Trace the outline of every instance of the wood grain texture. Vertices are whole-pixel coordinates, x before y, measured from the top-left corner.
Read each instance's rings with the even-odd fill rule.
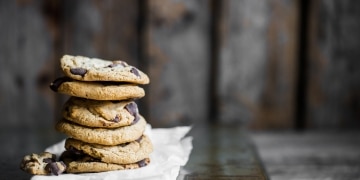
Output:
[[[358,58],[360,55],[360,36],[358,32],[360,29],[360,12],[357,10],[360,5],[360,1],[331,1],[319,0],[312,3],[311,10],[309,36],[308,82],[307,86],[308,90],[307,107],[307,126],[313,128],[360,128],[360,73],[359,69],[360,65]]]
[[[33,127],[35,123],[41,126],[46,126],[51,124],[53,119],[53,112],[50,105],[50,99],[47,99],[46,92],[42,91],[45,86],[41,80],[43,70],[52,62],[50,56],[53,51],[51,44],[51,36],[44,17],[42,11],[40,2],[0,1],[0,23],[2,26],[0,36],[0,45],[1,49],[0,58],[0,110],[1,118],[0,125],[4,127],[18,126]]]
[[[49,30],[47,20],[44,16],[42,3],[35,1],[0,1],[0,23],[1,27],[0,34],[0,112],[1,116],[0,125],[0,129],[1,135],[0,142],[4,148],[1,148],[0,153],[3,157],[16,154],[15,149],[19,149],[23,152],[28,152],[44,148],[37,145],[44,139],[53,137],[55,135],[51,131],[53,126],[54,114],[53,108],[54,97],[48,88],[48,77],[53,75],[52,57],[51,56],[54,51],[52,44],[52,36]],[[10,136],[8,132],[17,132]],[[21,132],[32,132],[25,135]]]
[[[258,148],[258,152],[271,179],[282,180],[294,180],[305,179],[309,180],[324,179],[358,179],[360,175],[360,136],[359,132],[349,132],[329,131],[325,132],[313,131],[308,131],[303,133],[296,133],[292,132],[282,133],[253,133],[251,136],[255,144]]]
[[[208,1],[204,0],[188,0],[184,1],[162,0],[149,1],[149,16],[150,16],[148,49],[149,57],[149,73],[151,80],[147,96],[150,96],[149,112],[152,125],[157,126],[170,126],[193,123],[206,120],[207,112],[207,103],[212,103],[207,101],[208,90],[207,89],[209,68],[208,55],[208,23],[209,19],[208,8]]]
[[[293,124],[294,98],[295,86],[297,32],[297,1],[280,1],[276,0],[268,1],[233,1],[229,0],[227,13],[227,19],[221,52],[220,71],[220,93],[220,116],[221,122],[230,123],[249,123],[252,128],[291,128]]]
[[[111,60],[121,59],[133,65],[138,66],[137,57],[138,40],[137,39],[137,26],[138,10],[137,1],[116,1],[112,0],[98,1],[97,0],[87,1],[82,0],[80,1],[67,1],[66,6],[65,25],[66,27],[64,35],[65,41],[65,53],[76,55],[82,55],[92,57],[98,57]]]
[[[3,120],[0,125],[9,126],[22,126],[35,128],[35,122],[45,126],[50,126],[56,118],[62,104],[67,97],[56,99],[58,95],[49,90],[48,85],[55,77],[61,75],[58,62],[61,56],[66,53],[108,59],[121,59],[141,68],[151,77],[151,84],[147,86],[146,101],[139,100],[141,109],[146,109],[146,117],[155,127],[190,124],[210,119],[213,110],[217,110],[218,120],[223,123],[244,123],[253,128],[266,129],[292,128],[294,124],[294,113],[297,103],[294,98],[297,90],[296,84],[297,64],[299,5],[301,1],[295,0],[245,0],[241,1],[231,0],[221,1],[222,5],[220,15],[213,11],[212,0],[163,0],[141,1],[92,0],[64,1],[57,0],[39,1],[18,0],[18,1],[0,1],[0,23],[2,27],[0,35],[0,110]],[[307,123],[307,127],[320,128],[339,128],[360,127],[360,83],[359,61],[359,24],[360,14],[355,7],[360,4],[356,1],[333,1],[318,0],[310,1],[308,40],[307,58],[306,91],[305,103]],[[211,28],[220,34],[218,39],[213,42]],[[218,26],[210,26],[216,16],[219,21]],[[220,48],[218,53],[213,53],[215,48]],[[213,104],[213,109],[207,108]]]

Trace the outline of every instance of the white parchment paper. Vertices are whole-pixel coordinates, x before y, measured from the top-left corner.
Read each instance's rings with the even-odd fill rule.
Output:
[[[110,179],[124,180],[175,180],[179,173],[180,167],[185,165],[188,159],[192,149],[192,137],[183,137],[188,133],[191,128],[187,126],[171,128],[154,128],[153,130],[149,124],[145,131],[152,141],[154,149],[150,156],[151,163],[148,166],[137,169],[130,170],[114,171],[95,173],[71,174],[62,174],[58,176],[53,175],[51,176],[43,176],[37,175],[32,177],[32,180],[82,180],[112,180]],[[45,151],[56,154],[58,158],[64,150],[64,144],[65,140],[62,141],[47,148]]]

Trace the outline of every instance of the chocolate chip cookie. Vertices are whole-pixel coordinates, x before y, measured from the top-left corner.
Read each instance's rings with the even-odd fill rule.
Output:
[[[96,144],[86,143],[72,138],[68,138],[65,143],[65,148],[68,150],[73,150],[79,151],[101,161],[101,162],[119,164],[128,164],[137,162],[148,157],[153,150],[153,148],[150,139],[145,135],[141,136],[141,137],[134,141],[113,146],[108,146]]]
[[[69,173],[86,173],[101,172],[118,170],[135,169],[140,168],[146,166],[150,163],[150,159],[146,158],[137,162],[128,164],[117,164],[101,162],[100,160],[87,155],[80,152],[68,150],[64,151],[60,157],[60,160],[64,161],[64,162],[67,166],[66,172]]]
[[[145,94],[144,89],[134,84],[128,84],[113,82],[87,82],[74,80],[67,77],[61,77],[50,83],[50,87],[53,91],[61,93],[72,96],[79,97],[96,100],[116,100],[137,99],[142,97],[146,95]]]
[[[116,145],[133,141],[137,139],[142,135],[144,131],[146,126],[146,122],[144,118],[140,115],[138,121],[131,125],[122,127],[109,129],[110,128],[94,128],[82,126],[63,119],[58,122],[57,123],[55,128],[60,132],[64,133],[73,138],[89,143],[94,143],[104,145]]]
[[[81,125],[90,127],[113,128],[121,127],[130,125],[139,119],[139,113],[138,108],[136,103],[132,101],[99,101],[74,97],[72,97],[64,104],[62,112],[63,117],[68,120]]]
[[[138,69],[133,66],[128,65],[126,62],[118,60],[119,61],[112,61],[95,58],[91,58],[79,56],[64,55],[61,60],[60,65],[65,75],[73,79],[84,81],[105,81],[128,82],[138,84],[149,84],[149,79],[147,75]]]
[[[23,159],[20,165],[20,168],[24,171],[31,174],[36,175],[49,175],[51,174],[58,175],[64,172],[66,168],[66,166],[62,161],[58,162],[56,162],[56,156],[53,154],[46,152],[42,152],[44,153],[36,154],[35,153],[28,155],[26,155]]]

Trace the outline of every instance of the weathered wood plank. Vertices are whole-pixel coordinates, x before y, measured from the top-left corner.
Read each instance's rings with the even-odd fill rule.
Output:
[[[307,126],[314,128],[360,128],[360,108],[359,104],[360,100],[360,62],[358,58],[360,55],[360,37],[359,33],[360,27],[360,12],[357,10],[360,5],[360,1],[333,1],[317,0],[319,1],[312,1],[311,8],[309,38],[308,74],[307,95],[308,93],[307,104]]]
[[[273,0],[271,1],[257,1],[249,0],[241,1],[232,0],[228,1],[225,27],[223,43],[221,47],[220,76],[219,88],[220,102],[220,118],[222,122],[229,123],[249,123],[252,128],[293,128],[294,101],[296,68],[297,53],[297,39],[298,5],[296,0],[286,1]]]
[[[52,44],[52,35],[49,28],[48,21],[43,12],[43,4],[39,1],[0,1],[0,24],[1,26],[0,35],[0,112],[1,116],[0,127],[1,136],[0,141],[2,145],[0,152],[2,157],[15,154],[14,149],[21,149],[22,152],[38,150],[42,148],[38,144],[44,139],[53,137],[55,133],[52,133],[54,118],[54,97],[48,88],[48,83],[54,75],[52,63],[52,55],[54,51]],[[7,132],[17,132],[9,136]],[[24,132],[31,132],[24,136]]]
[[[47,126],[52,123],[53,112],[48,100],[40,90],[43,84],[38,84],[43,69],[50,64],[50,56],[53,51],[50,34],[44,17],[41,10],[41,3],[37,2],[32,2],[0,1],[0,23],[2,26],[0,36],[0,45],[1,49],[0,58],[0,113],[2,116],[0,123],[1,127],[22,126],[28,127],[43,126]]]
[[[360,170],[360,136],[359,132],[321,132],[309,131],[311,132],[297,133],[292,132],[282,133],[256,133],[252,134],[252,138],[258,148],[260,156],[263,161],[267,171],[271,179],[285,180],[300,179],[358,179]]]
[[[154,126],[169,126],[192,123],[205,120],[207,113],[207,103],[212,103],[207,101],[208,89],[208,77],[209,62],[208,51],[208,25],[209,21],[208,6],[208,1],[204,0],[188,0],[184,1],[162,0],[149,1],[149,16],[150,16],[148,49],[149,57],[149,72],[151,79],[148,95],[150,98],[149,112],[150,116],[150,120]]]
[[[97,57],[111,60],[120,59],[126,61],[130,64],[137,66],[138,65],[137,58],[138,49],[137,30],[138,6],[137,1],[116,1],[112,0],[98,1],[97,0],[87,1],[82,0],[80,1],[66,1],[66,8],[65,23],[66,27],[64,36],[65,38],[65,53],[77,55],[82,55],[92,57]]]

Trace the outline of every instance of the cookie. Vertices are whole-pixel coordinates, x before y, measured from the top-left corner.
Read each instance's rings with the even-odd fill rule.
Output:
[[[128,82],[138,84],[149,84],[149,79],[147,75],[138,69],[134,67],[127,64],[126,62],[118,60],[119,61],[112,61],[95,58],[91,58],[79,56],[64,55],[61,60],[60,63],[61,68],[66,76],[70,77],[70,78],[82,81],[105,81]]]
[[[114,128],[131,125],[135,121],[139,120],[139,115],[138,108],[136,103],[132,101],[99,101],[81,98],[71,97],[64,105],[62,112],[63,117],[68,120],[78,124],[90,127]]]
[[[56,162],[56,156],[53,154],[46,152],[42,152],[44,153],[36,154],[26,155],[23,159],[20,165],[20,168],[24,171],[31,174],[36,175],[49,175],[51,174],[58,175],[64,172],[66,168],[66,166],[62,161],[58,162]]]
[[[113,146],[107,146],[95,144],[87,143],[74,139],[68,138],[65,143],[65,149],[70,150],[74,150],[79,151],[101,161],[101,162],[117,164],[127,164],[134,163],[140,161],[145,158],[149,157],[149,155],[153,150],[153,148],[150,140],[145,134],[136,140],[128,143],[121,144]]]
[[[133,141],[137,139],[142,135],[144,131],[146,126],[146,122],[144,118],[140,115],[138,121],[131,125],[122,127],[109,129],[107,128],[94,128],[82,126],[63,119],[56,123],[56,130],[65,134],[73,138],[89,143],[94,143],[104,145],[116,145]]]
[[[67,77],[62,77],[57,79],[50,84],[50,87],[53,91],[61,93],[72,96],[79,97],[96,100],[116,100],[137,99],[142,97],[146,95],[145,94],[144,89],[134,84],[128,84],[112,82],[89,82],[79,81],[73,80]]]
[[[146,158],[137,162],[128,164],[116,164],[101,162],[100,160],[84,154],[72,151],[66,150],[68,151],[64,151],[60,157],[60,160],[64,161],[67,167],[66,172],[69,173],[87,173],[102,172],[118,170],[135,169],[140,168],[146,166],[150,163],[150,159]]]

